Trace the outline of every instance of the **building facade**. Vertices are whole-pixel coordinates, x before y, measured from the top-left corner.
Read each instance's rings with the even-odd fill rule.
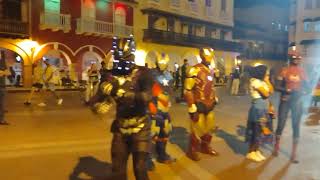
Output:
[[[309,64],[311,66],[315,65],[320,63],[319,59],[320,39],[320,0],[290,0],[290,20],[289,37],[290,45],[296,47],[298,51],[302,54],[305,64]]]
[[[196,64],[199,60],[199,48],[204,46],[211,47],[216,50],[216,65],[228,74],[231,72],[235,57],[239,55],[239,49],[241,48],[238,43],[233,40],[232,36],[234,23],[233,18],[233,0],[141,0],[134,12],[134,19],[135,21],[134,32],[137,42],[137,59],[142,65],[145,63],[150,67],[154,67],[156,58],[169,58],[170,65],[169,70],[174,72],[175,64],[182,65],[183,59],[187,59],[190,65]]]
[[[241,54],[242,64],[245,65],[265,64],[270,67],[277,66],[281,67],[281,64],[285,64],[287,60],[288,40],[289,18],[287,8],[277,6],[271,3],[261,4],[262,3],[244,7],[245,6],[235,8],[235,18],[234,39],[238,40],[241,44],[243,48]]]
[[[9,66],[21,59],[21,64],[22,84],[29,87],[32,83],[32,64],[43,57],[50,60],[54,63],[62,70],[67,70],[72,66],[79,76],[91,63],[97,63],[109,59],[112,39],[113,36],[126,37],[133,33],[133,10],[136,3],[129,0],[34,0],[30,1],[26,0],[2,0],[0,3],[0,47],[5,53]],[[11,10],[16,8],[16,12]]]

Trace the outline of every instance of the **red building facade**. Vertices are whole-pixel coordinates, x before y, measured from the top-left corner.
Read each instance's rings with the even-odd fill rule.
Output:
[[[127,37],[133,33],[132,27],[133,25],[133,8],[135,4],[129,1],[111,0],[36,0],[28,1],[21,0],[17,6],[21,18],[17,20],[11,20],[27,24],[27,27],[23,35],[14,36],[9,33],[0,36],[0,47],[11,51],[22,57],[24,64],[23,72],[24,80],[23,85],[28,86],[31,84],[32,64],[43,57],[55,60],[59,68],[67,70],[70,66],[74,67],[79,76],[91,63],[95,62],[99,64],[102,61],[108,61],[110,57],[111,42],[114,36],[123,37]],[[28,41],[33,42],[32,46],[28,44],[22,47],[23,41]],[[10,21],[10,17],[7,17],[1,21]],[[14,29],[14,24],[9,28]],[[2,24],[0,22],[0,29]]]

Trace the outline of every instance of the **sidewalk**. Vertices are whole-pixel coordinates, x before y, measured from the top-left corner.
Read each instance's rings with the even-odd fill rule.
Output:
[[[6,87],[7,92],[12,93],[27,92],[29,92],[31,89],[31,87],[28,88],[24,87]],[[72,88],[59,86],[60,87],[56,87],[56,90],[59,91],[79,91],[79,88],[77,87]]]

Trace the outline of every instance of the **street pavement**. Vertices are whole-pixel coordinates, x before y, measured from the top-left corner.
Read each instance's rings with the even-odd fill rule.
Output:
[[[112,113],[102,116],[95,115],[81,102],[80,93],[76,91],[60,92],[64,100],[63,105],[57,106],[55,100],[49,94],[45,96],[47,107],[39,107],[35,105],[41,101],[36,97],[32,106],[24,106],[23,103],[28,93],[8,93],[6,103],[7,110],[6,117],[10,124],[9,126],[0,126],[0,180],[69,180],[108,179],[111,175],[111,167],[110,146],[112,135],[109,131],[114,114]],[[320,128],[319,124],[320,114],[316,108],[305,114],[302,128],[299,152],[300,164],[289,164],[290,149],[292,140],[291,135],[291,124],[288,120],[281,143],[281,153],[279,157],[275,158],[271,156],[271,146],[263,146],[263,152],[269,158],[264,162],[258,163],[250,162],[244,158],[248,147],[244,142],[244,136],[247,113],[251,100],[246,96],[229,96],[224,87],[218,87],[220,103],[215,110],[216,114],[216,123],[219,128],[214,134],[212,145],[221,155],[217,157],[212,157],[205,155],[201,155],[201,161],[194,162],[187,158],[184,153],[187,148],[189,131],[189,123],[186,105],[180,104],[173,104],[171,111],[174,127],[173,133],[168,146],[168,153],[178,159],[176,163],[170,165],[156,164],[156,170],[150,173],[151,180],[261,180],[275,179],[288,180],[320,180],[320,173],[319,169],[320,163]],[[131,158],[128,164],[129,179],[134,179]],[[273,99],[277,99],[276,95]]]

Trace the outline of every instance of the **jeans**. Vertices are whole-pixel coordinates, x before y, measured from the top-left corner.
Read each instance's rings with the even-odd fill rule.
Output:
[[[278,111],[279,112],[278,117],[278,123],[276,131],[276,136],[281,136],[282,133],[285,126],[286,120],[287,120],[289,111],[291,110],[292,122],[293,138],[296,142],[297,141],[300,135],[300,124],[302,116],[302,110],[303,112],[302,105],[302,101],[301,94],[297,92],[293,92],[285,99],[281,99]]]

